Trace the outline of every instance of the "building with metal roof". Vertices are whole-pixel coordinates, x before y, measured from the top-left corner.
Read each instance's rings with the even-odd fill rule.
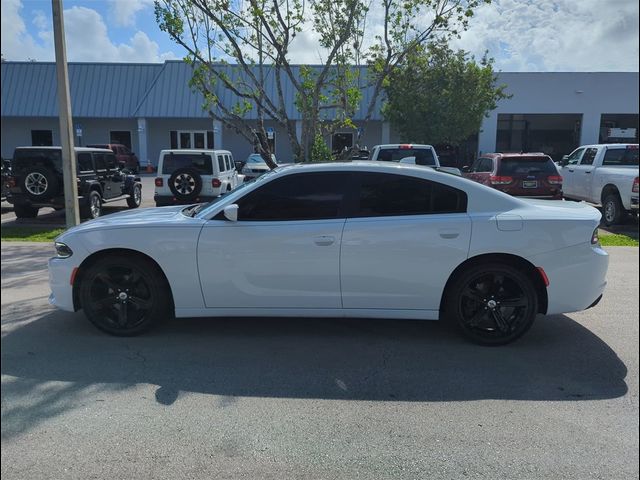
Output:
[[[191,67],[182,61],[168,61],[163,64],[103,63],[68,63],[73,121],[77,134],[76,145],[99,143],[123,143],[135,151],[143,164],[156,164],[160,150],[168,148],[224,148],[232,151],[237,159],[244,159],[252,152],[253,146],[234,131],[213,120],[203,108],[204,97],[190,87]],[[480,132],[468,141],[463,150],[457,150],[452,163],[468,163],[478,152],[501,151],[543,151],[557,158],[569,152],[578,145],[618,140],[637,141],[639,88],[638,72],[572,73],[537,72],[533,73],[499,73],[498,83],[506,85],[510,98],[502,100],[484,121]],[[1,122],[2,158],[10,158],[17,145],[59,145],[59,130],[55,63],[31,62],[1,62]],[[380,143],[412,142],[395,132],[382,117],[378,107],[358,144],[370,147]],[[327,141],[335,149],[356,142],[370,93],[365,89],[360,108],[355,116],[356,129],[342,129]],[[268,120],[266,126],[272,136],[276,155],[281,162],[291,160],[291,151],[286,132]],[[286,111],[292,121],[300,122],[292,86],[284,82],[283,90],[287,103]],[[216,92],[229,106],[237,101],[230,92],[220,89]],[[267,74],[266,90],[275,92],[274,76]],[[625,139],[610,138],[610,131],[625,132]],[[221,66],[230,75],[236,74],[232,66]],[[250,111],[246,121],[255,121]]]

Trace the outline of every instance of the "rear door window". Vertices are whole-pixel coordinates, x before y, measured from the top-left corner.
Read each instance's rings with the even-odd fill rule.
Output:
[[[504,176],[521,175],[530,175],[539,173],[546,174],[557,175],[557,169],[551,158],[547,157],[517,157],[513,158],[501,158],[500,165],[498,171],[498,175]]]
[[[212,175],[212,164],[210,155],[197,153],[190,154],[186,153],[168,153],[163,159],[162,174],[171,175],[176,170],[180,168],[190,168],[195,170],[202,175]]]
[[[102,169],[102,171],[106,170],[106,165],[107,167],[105,156],[103,153],[94,153],[93,156],[96,170],[101,171]]]
[[[580,165],[591,166],[593,163],[597,153],[597,149],[595,148],[587,148],[584,154],[580,163]]]
[[[607,148],[603,161],[603,166],[639,166],[639,153],[638,147],[628,147],[626,148]]]
[[[359,196],[354,214],[355,217],[372,217],[456,213],[466,212],[467,206],[467,196],[465,192],[446,185],[419,178],[401,175],[373,173],[360,173],[355,175],[359,182]]]
[[[222,155],[218,155],[217,158],[219,170],[221,173],[225,171],[226,170],[225,165],[224,156]]]
[[[91,155],[88,153],[78,153],[77,157],[78,161],[78,168],[79,172],[93,172],[93,165]]]
[[[493,169],[493,160],[490,158],[480,158],[478,160],[474,170],[474,172],[478,173],[482,173],[491,172]]]

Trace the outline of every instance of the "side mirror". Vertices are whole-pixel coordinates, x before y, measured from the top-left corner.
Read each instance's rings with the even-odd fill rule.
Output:
[[[461,170],[464,173],[469,173],[471,171],[471,167],[469,166],[463,166]]]
[[[559,163],[560,165],[564,167],[565,166],[568,164],[568,155],[564,155]]]
[[[232,204],[227,206],[223,209],[223,211],[224,217],[228,220],[233,222],[237,222],[238,218],[238,214],[239,206],[236,204]]]

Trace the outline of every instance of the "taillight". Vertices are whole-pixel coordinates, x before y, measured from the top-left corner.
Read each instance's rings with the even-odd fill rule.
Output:
[[[549,280],[549,279],[546,273],[542,267],[537,267],[537,269],[545,286],[548,287],[550,283]]]
[[[15,177],[11,176],[9,176],[6,180],[6,185],[10,188],[15,188],[16,186],[16,181]]]
[[[563,181],[563,180],[562,176],[556,175],[552,175],[547,178],[548,183],[552,185],[562,185]]]
[[[158,187],[163,187],[163,178],[161,177],[156,177],[155,180],[155,186]]]
[[[632,192],[634,193],[638,193],[639,191],[639,177],[635,177],[634,182],[633,180]]]
[[[213,180],[212,178],[211,184],[213,188],[217,188],[221,187],[221,181],[219,179],[215,178]]]
[[[400,146],[399,144],[399,149],[403,149],[402,150],[406,149],[410,149],[412,148],[412,144],[401,144]]]
[[[599,245],[599,229],[597,228],[596,227],[592,234],[591,240],[591,244],[594,245]]]
[[[513,180],[513,178],[508,176],[490,176],[489,179],[491,184],[494,185],[505,185],[511,183]]]

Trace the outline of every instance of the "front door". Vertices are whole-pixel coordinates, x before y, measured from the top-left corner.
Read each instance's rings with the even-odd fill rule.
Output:
[[[345,220],[344,210],[347,175],[335,172],[291,174],[266,183],[237,201],[239,209],[237,222],[230,222],[219,215],[204,226],[198,243],[198,265],[205,303],[208,308],[289,308],[332,309],[341,308],[339,267],[341,238]]]
[[[471,222],[466,212],[466,193],[451,187],[419,178],[396,175],[360,172],[357,176],[360,186],[355,215],[346,221],[343,236],[341,256],[341,280],[344,309],[385,309],[438,310],[445,283],[455,268],[467,258],[471,231]]]
[[[563,178],[563,194],[568,197],[573,198],[578,198],[578,189],[576,167],[580,161],[585,150],[585,148],[579,148],[570,154],[565,165],[561,168],[560,173]]]
[[[594,199],[590,199],[590,195],[594,173],[594,161],[598,151],[597,148],[587,148],[582,156],[579,164],[575,168],[575,185],[574,190],[576,193],[577,198],[590,201]]]

